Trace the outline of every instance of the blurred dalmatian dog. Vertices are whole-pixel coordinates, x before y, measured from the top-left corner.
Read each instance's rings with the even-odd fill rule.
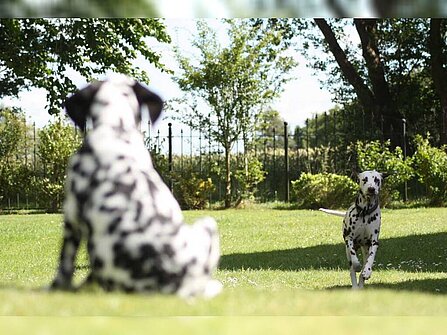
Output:
[[[87,120],[91,119],[92,127],[86,135],[82,146],[69,161],[66,184],[66,197],[64,205],[64,231],[59,268],[50,288],[73,290],[72,281],[76,254],[82,238],[86,239],[91,271],[85,283],[97,283],[106,290],[123,290],[127,292],[152,292],[175,293],[183,297],[201,296],[212,297],[218,294],[222,288],[221,282],[212,279],[212,272],[217,267],[220,254],[217,226],[213,218],[202,218],[192,225],[185,224],[178,203],[153,167],[149,153],[143,142],[143,137],[139,130],[142,106],[147,105],[152,123],[157,120],[164,104],[158,95],[134,80],[121,74],[102,82],[96,82],[79,91],[67,99],[65,105],[67,113],[81,129],[85,129]]]
[[[321,211],[330,214],[344,217],[343,224],[343,236],[346,246],[346,252],[349,263],[351,280],[353,289],[363,288],[364,282],[370,278],[372,273],[372,269],[379,244],[379,237],[381,222],[381,212],[379,202],[379,194],[383,181],[383,174],[373,170],[374,171],[364,171],[358,175],[360,188],[354,204],[350,206],[347,212],[343,212],[320,208]],[[358,258],[357,253],[360,248],[362,250],[363,262],[363,268]],[[361,272],[357,281],[356,272]]]

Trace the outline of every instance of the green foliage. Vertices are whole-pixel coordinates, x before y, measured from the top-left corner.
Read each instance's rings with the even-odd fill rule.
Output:
[[[161,55],[150,48],[145,41],[151,36],[161,42],[170,43],[170,37],[166,34],[164,25],[161,20],[155,19],[0,19],[0,92],[0,96],[17,96],[20,90],[36,87],[46,89],[50,113],[57,113],[67,95],[77,89],[68,70],[73,70],[89,81],[108,71],[113,71],[128,74],[148,84],[149,80],[147,73],[142,69],[133,66],[132,62],[140,56],[160,69],[166,69],[160,62]]]
[[[447,146],[443,146],[439,149],[430,145],[429,136],[425,138],[418,134],[414,139],[416,150],[413,156],[413,163],[415,171],[419,181],[426,186],[431,203],[433,205],[439,206],[444,204],[447,200],[447,153],[446,155]]]
[[[320,207],[331,208],[346,208],[353,202],[359,186],[349,178],[345,176],[327,173],[317,174],[303,173],[298,180],[292,182],[292,194],[297,203],[299,208],[316,209]]]
[[[266,173],[263,169],[263,165],[255,156],[251,155],[244,156],[244,166],[236,170],[235,174],[235,178],[238,184],[238,188],[237,190],[239,194],[240,200],[244,199],[253,200],[255,199],[255,193],[256,193],[258,184],[264,181]]]
[[[17,149],[23,147],[24,138],[26,133],[25,117],[24,113],[20,111],[7,108],[0,108],[0,161],[4,163],[8,160],[15,160],[17,153]]]
[[[438,95],[435,90],[434,81],[433,64],[428,46],[430,37],[430,18],[398,18],[392,19],[378,20],[376,29],[369,31],[371,44],[375,41],[385,75],[386,84],[392,97],[392,107],[379,114],[372,107],[362,103],[362,112],[350,113],[352,103],[360,105],[361,99],[358,89],[354,90],[352,83],[363,83],[369,87],[376,87],[370,91],[376,95],[378,88],[374,83],[375,78],[367,67],[364,56],[357,43],[352,43],[352,35],[357,33],[353,28],[353,19],[327,20],[338,42],[357,75],[356,80],[352,74],[343,73],[340,63],[336,62],[327,42],[311,21],[307,19],[290,20],[290,29],[296,33],[291,36],[302,35],[302,42],[297,47],[318,75],[321,85],[331,92],[335,102],[342,106],[343,120],[350,124],[349,131],[342,132],[350,141],[381,138],[376,136],[367,138],[369,132],[375,133],[385,131],[385,138],[393,138],[395,132],[400,131],[399,118],[407,119],[407,132],[409,136],[430,131],[434,139],[439,141],[441,129],[439,122],[442,112]],[[444,37],[441,54],[447,51]],[[363,116],[368,127],[365,131]],[[443,57],[445,67],[447,58]],[[393,124],[393,131],[388,127]],[[370,117],[374,113],[374,120]],[[379,100],[384,97],[375,97]]]
[[[145,0],[122,0],[118,2],[110,0],[78,0],[74,2],[70,0],[62,0],[58,1],[44,0],[39,2],[22,0],[2,0],[0,3],[0,8],[3,17],[95,17],[155,17],[157,16],[152,2]]]
[[[60,208],[60,203],[63,198],[64,185],[66,173],[66,168],[69,158],[80,145],[81,141],[80,137],[76,135],[75,131],[73,127],[65,123],[60,118],[49,124],[39,131],[39,137],[38,154],[41,160],[44,164],[44,178],[38,178],[36,181],[36,189],[41,190],[39,201],[43,204],[50,204],[53,211]]]
[[[193,41],[193,45],[198,52],[198,57],[193,58],[184,55],[183,50],[175,49],[178,62],[182,71],[181,75],[175,78],[181,89],[186,92],[185,96],[182,101],[183,115],[179,116],[183,121],[194,129],[208,129],[208,139],[221,144],[225,151],[226,193],[225,206],[229,208],[231,191],[230,162],[231,149],[238,139],[242,136],[246,146],[253,129],[254,119],[263,106],[271,102],[282,90],[284,85],[290,78],[288,74],[296,64],[292,57],[286,56],[283,52],[288,48],[281,38],[282,30],[273,30],[262,24],[254,26],[248,20],[235,19],[222,22],[225,27],[229,40],[226,45],[219,44],[216,31],[203,20],[197,21],[197,35]],[[197,107],[200,102],[205,102],[210,108],[210,113],[205,114]]]
[[[187,177],[183,177],[179,175],[176,177],[174,176],[175,181],[173,190],[174,194],[180,205],[184,209],[204,209],[209,203],[210,194],[214,191],[214,186],[212,182],[211,178],[204,178],[200,177],[197,173],[190,173]]]
[[[33,172],[29,163],[28,157],[31,152],[30,141],[27,141],[27,135],[30,130],[25,123],[25,117],[22,111],[5,108],[0,108],[0,200],[11,199],[16,203],[17,195],[24,200],[25,194],[31,189],[31,185]]]
[[[383,207],[391,201],[400,199],[400,192],[399,188],[403,186],[404,182],[407,182],[413,178],[415,173],[412,167],[412,158],[405,159],[401,148],[397,147],[392,151],[390,141],[383,142],[377,141],[364,142],[358,141],[351,145],[348,150],[352,151],[356,154],[357,162],[358,172],[369,170],[375,170],[382,173],[386,176],[381,193],[381,202]]]

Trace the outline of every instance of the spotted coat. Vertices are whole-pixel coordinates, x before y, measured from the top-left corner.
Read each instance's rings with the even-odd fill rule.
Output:
[[[71,289],[75,256],[82,238],[86,239],[91,271],[86,282],[96,282],[107,290],[142,291],[174,293],[187,297],[197,295],[213,296],[221,290],[221,284],[211,278],[219,259],[219,241],[216,223],[212,218],[202,218],[192,225],[185,224],[178,203],[153,167],[150,156],[139,130],[141,105],[148,105],[152,123],[158,118],[162,108],[162,99],[129,77],[119,76],[106,81],[90,85],[69,98],[66,103],[67,112],[79,127],[86,128],[87,118],[91,119],[92,127],[88,132],[80,149],[70,160],[67,172],[64,209],[64,233],[59,266],[51,288]]]
[[[382,175],[376,171],[366,171],[359,174],[359,184],[360,188],[354,204],[349,208],[344,217],[343,224],[343,237],[346,247],[346,253],[350,268],[352,287],[357,288],[363,287],[365,281],[371,277],[375,257],[379,244],[379,237],[381,222],[381,212],[379,202],[379,193],[382,185],[383,179]],[[357,253],[361,249],[363,258],[363,267],[360,262]],[[361,272],[358,282],[356,278],[356,272]]]

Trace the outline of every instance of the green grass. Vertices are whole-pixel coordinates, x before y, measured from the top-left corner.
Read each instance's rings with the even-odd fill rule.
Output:
[[[254,332],[279,325],[284,333],[290,333],[299,326],[311,330],[314,317],[324,316],[333,333],[346,333],[345,325],[357,322],[352,316],[436,316],[447,317],[447,208],[384,210],[379,250],[373,274],[364,291],[352,291],[341,236],[341,219],[314,211],[282,210],[261,206],[243,210],[185,212],[186,221],[191,222],[203,215],[214,216],[218,222],[221,236],[222,259],[216,275],[224,284],[224,292],[215,299],[186,301],[173,296],[105,293],[98,289],[84,290],[76,293],[48,292],[43,288],[50,283],[55,271],[61,239],[62,217],[56,214],[22,215],[0,216],[0,334],[4,325],[19,331],[21,326],[11,326],[24,320],[35,330],[50,317],[56,330],[65,319],[59,319],[67,315],[72,322],[80,318],[88,329],[96,329],[96,333],[120,333],[121,322],[130,321],[126,329],[139,328],[140,317],[150,317],[155,327],[179,327],[187,333],[200,334],[203,329],[209,327],[220,329],[222,333],[233,333],[234,322],[240,327],[250,327]],[[76,281],[80,282],[87,273],[87,258],[84,248],[78,258]],[[426,318],[415,318],[409,333],[417,334],[420,324],[426,323]],[[183,316],[212,316],[217,318],[195,318],[192,324]],[[297,319],[288,316],[307,316],[311,318]],[[278,316],[272,320],[258,316]],[[391,322],[387,327],[391,333],[394,326]],[[374,321],[370,318],[366,318],[362,324]],[[430,326],[438,323],[431,319]]]

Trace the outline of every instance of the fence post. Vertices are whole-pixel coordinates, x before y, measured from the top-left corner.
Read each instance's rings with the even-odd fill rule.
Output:
[[[289,203],[290,199],[290,195],[289,178],[289,169],[288,148],[288,123],[284,121],[284,141],[285,161],[285,202]]]
[[[173,188],[172,171],[173,166],[172,162],[172,123],[168,123],[168,146],[169,150],[168,155],[168,159],[169,179],[169,187],[171,191],[172,192],[173,192]]]
[[[34,174],[36,171],[36,125],[34,121],[33,126],[33,168]]]
[[[181,140],[181,144],[180,142],[181,150],[180,156],[181,168],[181,173],[182,177],[184,173],[183,154],[183,130],[182,128],[180,134]]]
[[[337,154],[338,150],[337,145],[337,123],[336,112],[334,109],[333,114],[333,126],[334,124],[333,133],[333,139],[334,157],[334,173],[337,173]]]
[[[306,167],[309,167],[309,170],[310,170],[310,166],[311,166],[310,162],[309,151],[309,119],[307,118],[305,122],[306,128],[306,154],[307,162]],[[312,172],[310,171],[308,171],[306,172]]]
[[[276,130],[277,129],[273,128],[273,175],[275,178],[275,183],[276,181]]]
[[[404,160],[405,162],[407,157],[406,138],[406,119],[402,119],[403,131],[403,152]],[[404,202],[407,202],[408,200],[408,185],[406,180],[404,183]]]

